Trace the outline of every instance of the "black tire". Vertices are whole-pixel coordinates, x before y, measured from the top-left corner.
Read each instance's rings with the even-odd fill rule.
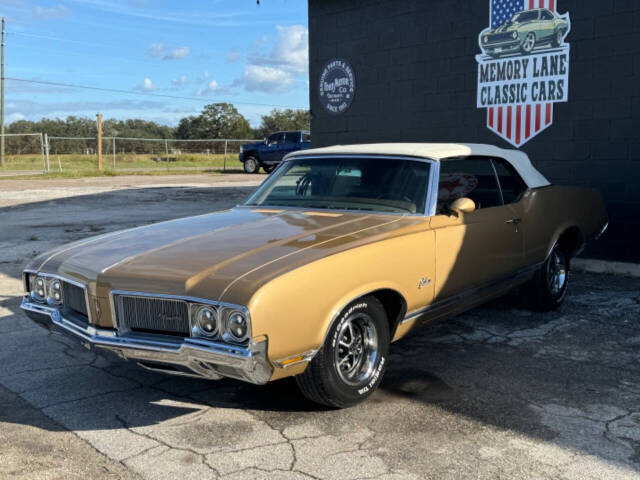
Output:
[[[559,47],[562,43],[564,38],[564,34],[562,30],[559,30],[555,32],[551,43],[554,48]]]
[[[529,307],[538,311],[549,311],[557,309],[563,302],[566,297],[569,284],[570,262],[570,256],[565,246],[557,242],[547,259],[534,275],[533,279],[524,286],[525,296]]]
[[[260,165],[257,159],[253,156],[250,156],[245,158],[243,162],[243,166],[245,173],[252,174],[258,173],[259,171]]]
[[[276,165],[263,165],[262,167],[265,172],[265,173],[269,174],[270,173],[275,169]]]
[[[297,384],[303,394],[315,403],[336,408],[345,408],[363,401],[371,395],[380,384],[388,362],[390,338],[389,325],[385,311],[382,305],[374,296],[365,296],[350,303],[335,320],[330,328],[324,343],[304,372],[296,377]],[[359,344],[361,353],[357,354]],[[350,344],[345,344],[350,338]]]

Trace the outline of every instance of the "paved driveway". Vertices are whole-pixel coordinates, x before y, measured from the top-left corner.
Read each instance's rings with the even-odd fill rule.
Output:
[[[109,362],[66,339],[35,327],[18,309],[21,293],[19,275],[26,258],[55,245],[101,232],[228,207],[240,201],[254,186],[243,183],[219,183],[221,179],[205,178],[186,185],[155,186],[149,179],[142,187],[135,179],[115,185],[41,184],[37,189],[15,181],[0,194],[0,477],[34,478],[319,479],[497,479],[569,479],[640,478],[640,280],[594,274],[574,274],[568,302],[557,312],[539,315],[518,308],[517,295],[491,304],[441,324],[426,328],[393,346],[390,367],[379,391],[365,404],[341,411],[319,409],[303,399],[289,379],[260,387],[229,380],[210,382],[155,374],[121,362]]]

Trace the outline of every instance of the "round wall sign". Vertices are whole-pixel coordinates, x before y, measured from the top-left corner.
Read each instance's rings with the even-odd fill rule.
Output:
[[[328,62],[323,69],[320,79],[319,92],[320,100],[323,106],[329,113],[337,115],[345,112],[350,106],[355,95],[356,83],[353,69],[347,61],[342,59],[335,59]]]

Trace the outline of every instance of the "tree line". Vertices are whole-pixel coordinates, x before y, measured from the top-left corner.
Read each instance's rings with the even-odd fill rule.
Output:
[[[248,120],[230,103],[213,103],[205,106],[199,114],[182,118],[175,127],[159,124],[155,122],[139,119],[118,120],[114,119],[103,119],[103,137],[114,137],[166,139],[261,139],[276,131],[310,129],[310,114],[309,110],[275,109],[261,117],[260,125],[256,128],[252,128]],[[84,142],[73,140],[56,140],[50,144],[59,153],[84,153],[88,151],[95,151],[96,123],[95,118],[69,116],[65,119],[42,119],[38,121],[20,120],[13,122],[6,127],[6,133],[45,133],[52,137],[85,137],[90,139]],[[6,144],[6,150],[8,154],[36,153],[40,151],[40,139],[36,137],[8,137]],[[154,153],[158,146],[148,142],[138,141],[127,141],[125,150],[129,152],[142,153]],[[104,146],[108,151],[109,145]],[[116,147],[117,153],[121,149]]]
[[[141,119],[131,119],[125,120],[107,119],[103,120],[103,135],[109,137],[122,137],[176,139],[225,138],[232,139],[261,139],[276,131],[289,130],[310,129],[310,114],[309,110],[274,109],[269,113],[262,116],[260,125],[256,128],[252,128],[248,120],[230,103],[214,103],[204,107],[200,114],[182,118],[176,127],[172,127]],[[96,118],[69,116],[65,119],[42,119],[38,121],[20,120],[15,121],[5,127],[6,133],[46,133],[50,136],[67,137],[96,137]]]

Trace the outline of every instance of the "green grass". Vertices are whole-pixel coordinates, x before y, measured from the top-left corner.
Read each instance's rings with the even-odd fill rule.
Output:
[[[159,175],[200,172],[217,173],[224,171],[233,172],[241,172],[241,165],[237,156],[232,154],[227,155],[225,168],[225,157],[221,154],[193,154],[171,155],[177,161],[167,162],[152,160],[157,155],[147,154],[116,154],[114,167],[114,158],[111,154],[103,156],[103,171],[98,170],[96,155],[67,154],[63,155],[50,154],[50,172],[41,176],[45,178],[76,178],[92,176],[139,175]],[[26,171],[43,171],[43,164],[41,155],[8,155],[5,160],[5,165],[0,168],[0,173],[16,172],[17,176]],[[17,178],[16,176],[6,177],[0,176],[0,178]]]

